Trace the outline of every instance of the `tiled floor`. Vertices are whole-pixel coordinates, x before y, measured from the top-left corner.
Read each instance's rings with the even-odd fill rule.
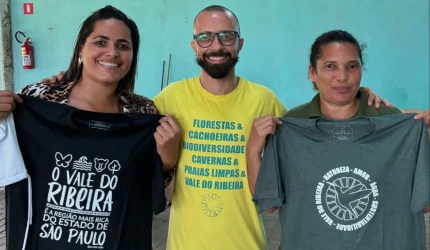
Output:
[[[155,250],[165,250],[165,246],[167,234],[167,230],[169,218],[170,211],[168,208],[166,211],[154,217],[153,228],[153,245]],[[263,218],[268,238],[269,250],[277,250],[280,242],[280,227],[277,214],[264,214]],[[5,224],[5,202],[4,193],[0,188],[0,250],[5,250],[5,243],[6,239],[4,222]],[[428,215],[426,218],[427,228],[430,228],[430,223]],[[428,242],[430,242],[430,236],[428,233],[427,238]],[[430,249],[430,246],[427,248]]]

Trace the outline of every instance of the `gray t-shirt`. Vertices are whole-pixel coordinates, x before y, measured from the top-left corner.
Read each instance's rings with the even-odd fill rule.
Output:
[[[260,170],[255,188],[254,200],[262,212],[271,207],[278,206],[281,226],[282,250],[425,250],[425,224],[423,210],[430,202],[430,185],[429,136],[428,127],[422,119],[414,121],[413,114],[400,114],[377,117],[359,117],[344,121],[334,121],[323,118],[315,119],[281,118],[283,124],[278,127],[275,135],[268,136]]]

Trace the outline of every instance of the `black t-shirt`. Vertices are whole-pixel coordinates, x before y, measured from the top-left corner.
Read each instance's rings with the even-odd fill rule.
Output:
[[[156,151],[156,144],[153,136],[161,116],[148,114],[105,114],[79,110],[72,107],[25,96],[21,96],[25,102],[17,105],[14,115],[18,140],[22,155],[31,179],[31,188],[29,192],[26,179],[6,187],[7,201],[7,249],[22,249],[27,222],[27,198],[30,191],[32,198],[32,224],[29,229],[25,250],[42,250],[116,249],[139,250],[151,249],[152,214],[162,212],[165,208],[164,184],[160,158]]]

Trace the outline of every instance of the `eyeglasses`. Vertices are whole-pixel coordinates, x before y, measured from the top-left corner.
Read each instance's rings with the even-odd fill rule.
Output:
[[[215,36],[217,36],[218,40],[221,44],[225,46],[229,46],[233,45],[236,41],[236,38],[240,36],[238,32],[234,31],[221,31],[216,33],[210,32],[202,32],[194,35],[193,37],[196,41],[199,46],[203,48],[205,48],[210,47],[213,43]]]

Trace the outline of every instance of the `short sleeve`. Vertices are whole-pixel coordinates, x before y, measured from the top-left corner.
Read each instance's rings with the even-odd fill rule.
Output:
[[[28,175],[25,166],[18,143],[15,129],[15,125],[14,121],[13,114],[10,114],[7,118],[0,120],[0,184],[0,188],[20,181],[28,177]]]
[[[153,211],[156,215],[162,212],[166,209],[166,200],[165,193],[164,178],[163,174],[161,157],[159,156],[157,152],[155,152],[153,166],[152,189],[152,199]]]
[[[20,90],[19,90],[17,94],[20,95],[27,96],[38,97],[46,92],[48,88],[48,85],[45,83],[34,83],[32,84],[26,85],[25,87]]]
[[[287,112],[287,110],[280,100],[278,99],[276,95],[275,95],[273,99],[274,100],[273,109],[273,115],[276,117],[284,117]]]
[[[283,205],[285,199],[284,194],[284,187],[283,182],[281,176],[278,147],[277,140],[278,132],[274,135],[270,135],[268,136],[261,163],[255,186],[253,200],[259,208],[259,212],[262,213],[269,209],[269,208],[276,207]]]
[[[163,99],[165,95],[165,90],[162,90],[160,93],[153,98],[154,103],[160,114],[166,114],[166,108],[164,104],[164,99]]]
[[[430,151],[429,132],[428,127],[422,119],[418,121],[422,123],[418,145],[419,145],[417,156],[417,161],[414,178],[412,195],[411,204],[411,209],[412,213],[416,213],[420,211],[429,205],[430,205]]]

